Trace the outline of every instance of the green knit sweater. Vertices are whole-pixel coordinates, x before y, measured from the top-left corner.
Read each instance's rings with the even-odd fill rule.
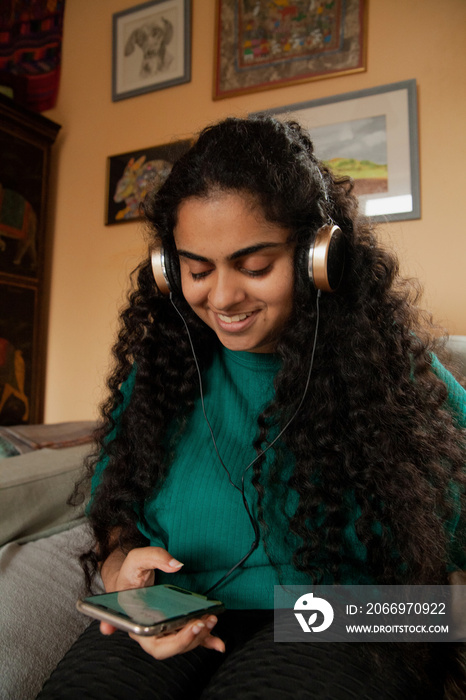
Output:
[[[252,445],[258,431],[257,417],[274,396],[273,381],[279,366],[277,358],[272,355],[230,351],[223,348],[215,357],[212,365],[203,377],[205,407],[222,459],[230,474],[230,479],[216,454],[209,430],[204,418],[200,398],[196,401],[186,429],[178,443],[168,475],[159,492],[146,507],[145,515],[151,529],[139,525],[139,529],[149,540],[151,545],[163,547],[185,564],[178,574],[158,574],[158,582],[168,582],[202,593],[212,585],[250,550],[254,537],[254,532],[242,501],[241,493],[229,481],[240,487],[243,474],[245,479],[245,494],[252,513],[256,515],[257,492],[251,484],[252,470],[244,471],[256,455]],[[262,542],[241,568],[212,593],[230,608],[273,608],[274,584],[307,584],[309,579],[291,566],[291,556],[299,541],[289,535],[287,517],[296,510],[298,495],[290,489],[283,507],[276,509],[267,495],[264,502],[269,529],[265,545],[275,565],[271,564]],[[366,549],[356,536],[355,525],[359,510],[354,503],[354,520],[344,529],[342,545],[347,563],[342,573],[342,583],[370,583],[365,567]],[[449,406],[461,424],[466,425],[466,393],[435,358],[432,368],[449,388]],[[127,405],[134,383],[134,372],[122,389]],[[97,483],[107,460],[102,460],[97,469],[93,486]],[[289,465],[285,465],[284,481],[294,468],[291,454]],[[266,470],[274,458],[273,449],[266,453]],[[455,561],[455,568],[466,566],[463,553],[463,562]],[[447,528],[453,532],[458,524],[458,519]]]
[[[142,531],[154,545],[158,544],[168,549],[172,555],[184,563],[184,567],[175,575],[160,574],[161,583],[169,581],[194,591],[204,592],[248,552],[254,540],[254,531],[245,509],[240,491],[233,487],[215,452],[211,436],[198,399],[177,448],[168,476],[159,493],[146,509],[146,518],[158,532]],[[256,456],[252,443],[258,431],[257,417],[274,396],[273,383],[279,364],[273,355],[229,351],[225,349],[216,355],[212,365],[203,377],[205,409],[214,434],[219,452],[233,482],[240,488],[243,471]],[[277,572],[271,565],[262,543],[239,570],[214,592],[229,608],[273,608],[273,586],[278,583]],[[282,537],[289,530],[284,520],[275,530],[272,540],[273,556],[283,567],[284,579],[289,583],[305,582],[290,566],[291,557]],[[255,505],[257,494],[251,483],[252,468],[245,475],[245,495],[252,513],[256,515]],[[272,450],[266,454],[268,464],[273,457]]]

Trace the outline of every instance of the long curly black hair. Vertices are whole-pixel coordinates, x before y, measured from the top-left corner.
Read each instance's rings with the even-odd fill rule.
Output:
[[[293,121],[283,123],[269,116],[245,119],[229,118],[202,131],[192,148],[176,162],[164,185],[145,199],[144,210],[152,241],[158,241],[177,260],[173,233],[180,204],[189,197],[206,198],[217,192],[233,192],[255,197],[268,220],[287,228],[296,244],[294,308],[275,350],[282,362],[275,381],[275,399],[258,418],[258,436],[254,445],[259,456],[272,432],[284,426],[297,409],[297,386],[304,386],[311,356],[316,320],[316,294],[306,274],[303,258],[319,227],[330,217],[343,230],[347,247],[345,274],[337,293],[323,293],[320,302],[320,323],[310,386],[302,407],[276,446],[275,468],[265,476],[261,457],[254,465],[253,483],[257,491],[259,521],[267,542],[267,515],[262,507],[267,489],[274,489],[280,498],[280,462],[286,450],[295,456],[295,469],[286,486],[299,494],[299,505],[289,521],[289,531],[302,539],[302,545],[292,553],[294,566],[315,581],[330,573],[337,582],[344,567],[352,564],[342,545],[342,533],[358,505],[357,536],[367,551],[367,574],[379,583],[446,584],[451,542],[444,523],[454,519],[460,505],[465,513],[465,436],[445,407],[447,388],[431,371],[434,342],[427,331],[430,321],[417,309],[418,287],[399,278],[397,259],[377,241],[371,222],[359,213],[350,178],[337,178],[315,157],[308,133]],[[146,543],[136,526],[144,517],[144,505],[161,484],[169,469],[171,450],[165,439],[169,428],[174,441],[183,429],[199,390],[194,359],[183,324],[168,298],[158,293],[148,258],[139,265],[114,349],[115,365],[108,382],[109,397],[103,407],[103,421],[97,435],[98,449],[89,464],[89,474],[103,458],[106,463],[88,513],[98,547],[86,555],[88,564],[98,565],[118,545],[125,550]],[[189,325],[201,369],[207,369],[218,346],[217,336],[200,321],[180,295],[176,302]],[[136,366],[135,387],[126,406],[120,388]],[[312,527],[318,513],[321,526]]]

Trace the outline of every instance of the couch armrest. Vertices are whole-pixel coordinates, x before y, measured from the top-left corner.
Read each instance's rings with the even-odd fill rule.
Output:
[[[12,540],[28,541],[65,529],[84,516],[84,505],[77,507],[68,506],[66,502],[73,489],[75,483],[83,473],[83,461],[93,447],[88,444],[60,449],[44,449],[5,459],[0,461],[0,546]]]

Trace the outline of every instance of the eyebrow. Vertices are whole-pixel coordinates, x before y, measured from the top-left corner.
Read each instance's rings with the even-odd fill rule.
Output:
[[[265,249],[279,247],[285,245],[284,243],[262,243],[247,247],[236,251],[226,258],[227,260],[232,261],[245,256],[255,254],[253,253],[259,252]],[[177,252],[179,256],[192,260],[202,262],[211,263],[212,261],[207,258],[185,250],[180,249]]]

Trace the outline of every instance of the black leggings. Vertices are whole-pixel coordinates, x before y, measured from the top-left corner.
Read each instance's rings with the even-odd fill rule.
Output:
[[[397,654],[386,648],[394,645],[380,645],[382,662],[377,662],[368,645],[353,643],[274,643],[273,611],[227,611],[221,615],[213,633],[225,640],[226,654],[202,648],[158,662],[147,654],[125,633],[118,631],[110,636],[101,635],[97,621],[92,623],[72,647],[44,686],[37,700],[218,700],[262,700],[412,700],[441,697],[439,688],[429,687],[428,677],[418,678],[408,670],[406,648]]]

